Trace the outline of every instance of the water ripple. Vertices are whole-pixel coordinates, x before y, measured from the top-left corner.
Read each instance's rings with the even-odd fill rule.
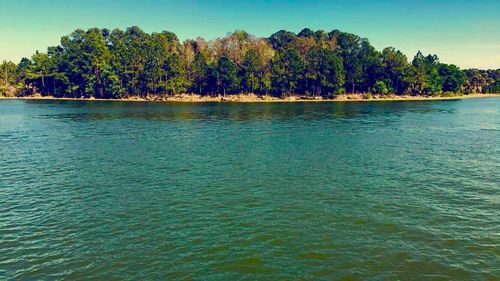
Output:
[[[500,99],[439,102],[246,104],[184,104],[1,100],[0,108],[0,279],[27,280],[50,279],[191,279],[214,280],[229,279],[412,280],[438,279],[453,280],[499,280],[500,231],[498,207],[500,203],[499,153],[500,125]]]

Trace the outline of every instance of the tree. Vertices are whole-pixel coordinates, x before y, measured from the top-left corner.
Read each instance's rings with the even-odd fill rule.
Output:
[[[95,28],[86,32],[82,46],[81,46],[83,62],[83,67],[85,71],[84,76],[87,86],[86,92],[92,94],[97,97],[101,98],[105,98],[105,87],[102,73],[105,68],[107,68],[110,54],[105,41],[104,36],[108,32]]]
[[[15,81],[16,71],[17,67],[15,63],[8,61],[4,60],[0,65],[0,82],[4,85],[13,84]]]
[[[267,39],[258,39],[253,43],[252,50],[256,51],[258,61],[258,65],[257,78],[259,82],[259,92],[262,94],[266,93],[270,90],[271,84],[271,65],[270,67],[271,60],[275,55],[275,51],[272,47],[270,43]]]
[[[388,93],[389,91],[389,90],[383,81],[376,81],[373,87],[372,88],[372,92],[376,94],[380,94],[384,95]]]
[[[198,52],[195,56],[192,67],[193,82],[193,86],[194,90],[198,92],[198,94],[202,95],[205,87],[206,87],[207,83],[208,65],[205,56],[200,52]]]
[[[341,91],[345,81],[345,76],[341,58],[332,51],[327,49],[323,49],[319,47],[314,47],[309,52],[306,61],[306,93],[311,93],[316,96],[317,95],[325,97],[336,94]]]
[[[400,94],[404,92],[404,84],[405,72],[407,71],[408,65],[407,57],[400,51],[392,47],[387,47],[382,52],[382,65],[385,76],[386,85],[391,85],[389,90],[394,91],[394,93]]]
[[[272,93],[279,96],[286,94],[303,94],[327,97],[346,90],[353,92],[393,92],[397,94],[426,95],[437,95],[443,92],[487,93],[498,92],[500,87],[500,70],[486,70],[470,69],[463,71],[456,66],[441,63],[436,55],[424,55],[419,51],[410,65],[403,53],[391,47],[379,52],[365,39],[351,33],[334,30],[327,33],[322,30],[304,29],[297,34],[282,29],[267,38],[258,38],[244,31],[235,31],[222,38],[207,41],[199,37],[195,40],[186,40],[181,44],[174,33],[167,31],[149,34],[134,25],[124,31],[93,28],[86,30],[78,29],[66,36],[62,37],[59,45],[48,47],[46,52],[37,52],[29,59],[25,58],[17,65],[6,62],[0,63],[0,88],[3,93],[7,90],[21,94],[38,94],[63,97],[84,97],[117,98],[133,95],[145,98],[155,98],[177,93],[219,94],[249,92],[261,95]]]
[[[265,66],[261,64],[261,62],[259,59],[259,55],[256,50],[251,50],[246,54],[242,69],[243,71],[243,86],[246,90],[250,92],[254,92],[258,90],[260,85],[259,84],[259,80],[261,77],[264,70]]]
[[[428,88],[427,75],[425,65],[417,63],[419,57],[421,57],[421,53],[419,51],[413,60],[412,63],[408,68],[405,76],[404,77],[404,81],[407,94],[414,95],[420,95],[425,94]]]
[[[359,80],[359,86],[358,86],[361,91],[369,91],[370,87],[374,85],[377,80],[383,79],[383,72],[382,57],[380,53],[371,45],[367,39],[362,39],[360,44],[360,48],[358,52],[358,58],[361,70],[361,77]]]
[[[464,83],[466,79],[465,75],[456,65],[440,64],[439,67],[439,74],[442,78],[443,84],[442,91],[447,92],[460,92]]]
[[[287,48],[289,44],[293,42],[297,36],[293,33],[288,31],[282,30],[281,30],[269,36],[269,40],[272,46],[275,50],[283,49]]]
[[[195,50],[195,46],[196,42],[192,40],[186,40],[183,44],[181,51],[182,56],[183,64],[185,66],[185,70],[186,80],[190,83],[188,84],[192,84],[194,79],[193,67],[193,63],[196,55]]]
[[[306,63],[305,72],[305,81],[304,90],[306,94],[311,94],[315,96],[317,94],[321,95],[321,84],[322,78],[323,62],[324,58],[323,49],[319,47],[312,47],[308,52],[305,59],[305,65]]]
[[[303,59],[306,59],[306,57],[310,49],[316,46],[316,41],[314,37],[297,37],[294,41],[290,43],[290,47],[294,49],[298,50]]]
[[[305,64],[298,51],[293,49],[287,49],[278,51],[272,61],[272,81],[273,89],[276,94],[281,95],[284,93],[296,93],[303,78],[303,74],[305,69]]]
[[[186,78],[185,74],[186,70],[182,59],[179,54],[171,54],[165,62],[164,67],[167,79],[166,82],[166,86],[167,90],[174,94],[181,93],[185,92],[189,86],[189,82]]]
[[[467,78],[465,84],[467,92],[477,93],[482,92],[487,92],[489,91],[498,93],[498,90],[495,90],[495,85],[497,85],[500,80],[500,69],[494,70],[489,70],[469,69],[464,72]]]
[[[26,71],[26,76],[29,81],[39,90],[42,95],[47,95],[54,94],[54,87],[52,87],[52,92],[50,85],[54,85],[54,78],[56,71],[56,66],[53,61],[49,55],[44,53],[40,53],[37,51],[32,57],[32,63],[30,63]],[[49,83],[51,79],[53,83]]]
[[[182,72],[187,80],[189,76],[187,72],[191,69],[185,65],[190,63],[192,55],[186,50],[189,49],[190,41],[186,41],[184,45],[185,48],[182,48],[178,39],[174,33],[166,31],[159,33],[154,33],[150,36],[145,36],[145,52],[143,55],[145,63],[144,66],[143,79],[147,80],[147,93],[150,94],[167,95],[172,83],[169,84],[167,70],[165,66],[172,55],[179,55],[183,61],[182,65],[186,67]]]
[[[298,37],[306,38],[310,37],[308,38],[314,38],[315,34],[315,32],[308,28],[305,28],[299,32]]]
[[[115,30],[111,33],[110,44],[112,55],[112,59],[111,64],[116,73],[120,78],[120,84],[125,90],[127,94],[134,94],[145,97],[148,89],[149,79],[146,74],[146,70],[150,49],[148,45],[150,41],[150,35],[142,31],[139,27],[134,26],[127,28],[124,32],[120,30]],[[159,63],[163,66],[166,57],[158,58]],[[163,47],[167,50],[170,50],[168,45]],[[166,37],[160,40],[169,41]]]
[[[346,83],[350,85],[350,89],[352,93],[356,93],[356,84],[362,81],[363,72],[362,74],[363,67],[359,58],[358,60],[361,40],[359,36],[349,33],[344,33],[342,32],[337,35],[338,51],[342,57],[346,74]]]
[[[82,96],[94,96],[102,98],[106,97],[105,92],[107,86],[104,80],[103,71],[109,67],[110,54],[106,40],[109,35],[109,31],[105,29],[103,30],[94,28],[87,31],[77,30],[69,36],[66,36],[61,39],[61,51],[58,55],[60,60],[59,67],[64,74],[68,81],[66,91],[71,93],[78,92],[77,95]]]
[[[345,82],[345,74],[343,66],[342,59],[332,51],[327,49],[323,51],[324,58],[321,73],[321,80],[322,92],[329,95],[332,94],[336,94],[343,91],[343,87]]]
[[[439,74],[439,58],[435,55],[431,55],[425,56],[419,51],[413,59],[412,64],[416,69],[419,79],[418,81],[422,88],[421,92],[424,94],[439,94],[442,90],[442,79]]]
[[[8,95],[9,96],[13,95],[15,91],[15,84],[17,76],[17,67],[15,63],[11,62],[3,61],[0,65],[0,96]]]
[[[233,93],[236,89],[238,84],[237,69],[237,65],[227,57],[223,57],[218,60],[216,73],[217,77],[217,85],[222,88],[223,95],[225,96],[227,91]]]

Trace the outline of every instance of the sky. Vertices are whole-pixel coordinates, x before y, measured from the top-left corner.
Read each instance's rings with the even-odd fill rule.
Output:
[[[419,49],[425,54],[437,54],[442,62],[458,65],[463,68],[500,68],[500,0],[376,0],[370,1],[351,0],[307,1],[291,0],[287,1],[209,0],[204,1],[182,0],[177,1],[157,0],[23,0],[0,0],[0,61],[7,60],[17,62],[23,57],[30,57],[36,50],[46,51],[47,47],[59,44],[60,38],[78,28],[86,29],[91,27],[124,29],[135,24],[147,32],[173,31],[182,40],[201,36],[208,40],[223,36],[235,30],[244,30],[259,37],[268,37],[276,31],[283,29],[297,33],[305,27],[329,31],[335,29],[354,33],[368,39],[379,50],[392,46],[404,52],[410,60]]]

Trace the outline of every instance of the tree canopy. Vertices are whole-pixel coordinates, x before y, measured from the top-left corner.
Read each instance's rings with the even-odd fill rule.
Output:
[[[29,58],[24,58],[17,64],[5,61],[0,64],[0,95],[25,95],[36,94],[64,97],[120,98],[129,96],[150,97],[163,97],[180,93],[194,93],[202,95],[222,95],[246,93],[280,96],[292,94],[310,96],[332,97],[341,93],[363,93],[407,95],[438,95],[450,93],[500,92],[500,70],[461,70],[458,66],[441,63],[436,55],[417,53],[410,63],[403,52],[391,47],[378,51],[365,39],[354,34],[335,30],[329,31],[304,29],[297,34],[283,29],[266,38],[258,38],[244,31],[236,31],[225,36],[208,42],[202,38],[181,42],[174,33],[167,31],[149,34],[134,26],[125,30],[92,28],[85,31],[80,29],[62,37],[59,45],[48,48],[46,52],[36,52]]]

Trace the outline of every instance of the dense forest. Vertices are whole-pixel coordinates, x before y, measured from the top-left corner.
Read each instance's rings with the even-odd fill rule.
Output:
[[[390,46],[379,52],[365,39],[353,34],[334,30],[329,32],[304,29],[298,34],[284,30],[276,32],[268,38],[257,38],[244,31],[237,31],[224,37],[208,42],[202,38],[180,42],[175,34],[167,31],[149,34],[136,27],[130,27],[124,31],[93,28],[86,31],[79,29],[61,39],[60,45],[48,48],[47,52],[36,52],[30,59],[24,58],[17,64],[4,61],[0,66],[0,95],[29,95],[38,94],[46,96],[65,97],[123,98],[133,96],[145,98],[160,98],[181,93],[188,93],[211,96],[250,93],[280,97],[291,95],[331,98],[343,93],[414,95],[426,95],[430,96],[500,92],[500,69],[493,70],[461,69],[454,65],[441,63],[436,55],[424,55],[419,51],[411,61],[400,51]]]

